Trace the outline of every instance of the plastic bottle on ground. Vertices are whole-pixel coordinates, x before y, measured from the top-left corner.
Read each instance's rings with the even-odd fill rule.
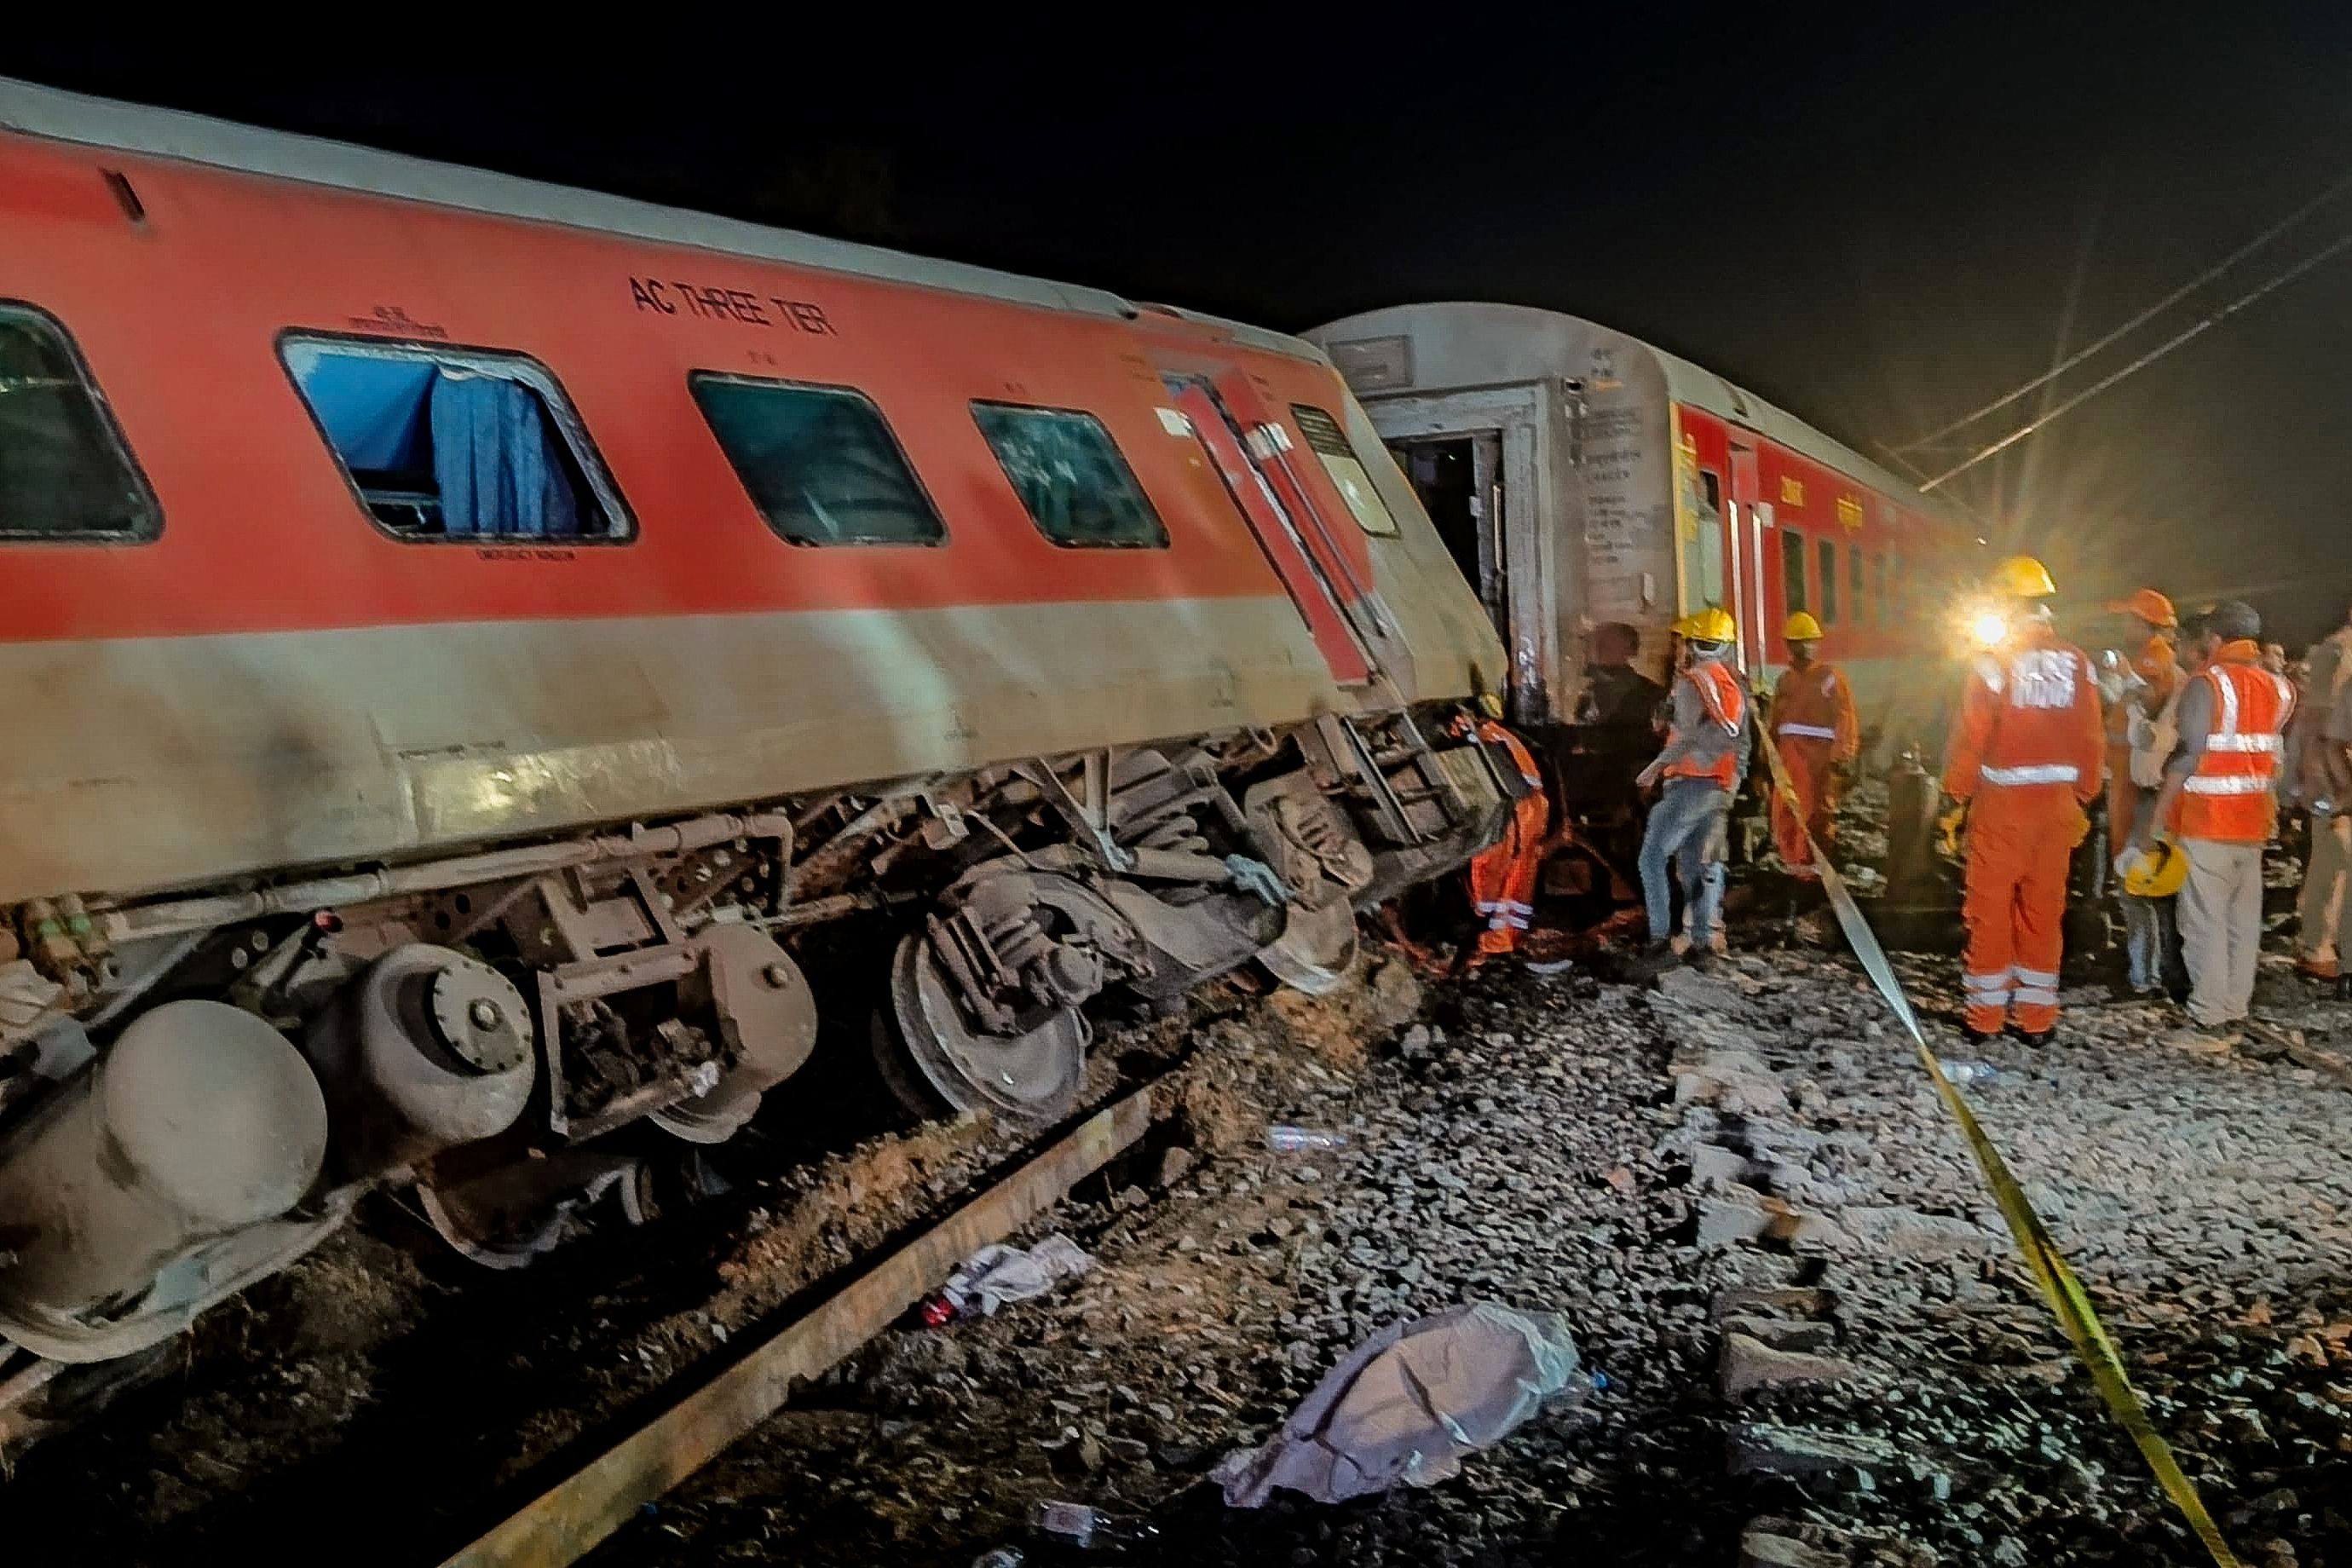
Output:
[[[1979,1061],[1944,1061],[1940,1064],[1946,1077],[1958,1087],[1990,1086],[1999,1081],[1999,1071],[1992,1065]]]
[[[1277,1152],[1337,1150],[1347,1146],[1348,1139],[1345,1133],[1286,1124],[1276,1124],[1266,1129],[1267,1146]]]
[[[1159,1534],[1157,1528],[1146,1521],[1112,1514],[1082,1503],[1047,1500],[1033,1504],[1029,1524],[1042,1537],[1076,1548],[1118,1547],[1149,1542]]]

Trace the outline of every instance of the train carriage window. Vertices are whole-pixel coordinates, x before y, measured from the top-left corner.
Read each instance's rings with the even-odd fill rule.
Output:
[[[855,389],[780,382],[698,370],[689,376],[689,388],[723,451],[772,531],[793,544],[934,544],[945,539],[945,525],[923,490],[877,405]]]
[[[1063,546],[1162,548],[1168,544],[1168,534],[1100,419],[1084,412],[975,401],[971,407],[976,422],[1035,525],[1051,542]]]
[[[153,539],[161,531],[160,510],[66,332],[54,319],[27,306],[0,302],[0,540],[134,542]]]
[[[1837,548],[1834,541],[1825,538],[1818,541],[1821,599],[1818,614],[1824,626],[1839,619],[1839,590]]]
[[[1865,553],[1858,547],[1852,547],[1848,554],[1848,602],[1853,623],[1859,626],[1867,624],[1871,617],[1871,609],[1865,592]]]
[[[1811,602],[1807,588],[1808,563],[1805,535],[1794,529],[1784,528],[1780,536],[1782,586],[1785,612],[1791,616],[1810,609]]]
[[[1313,405],[1293,405],[1291,411],[1304,435],[1360,526],[1369,534],[1396,538],[1400,531],[1397,522],[1375,488],[1368,471],[1349,443],[1342,426],[1333,416]]]
[[[281,341],[283,363],[365,509],[388,531],[404,540],[462,542],[534,540],[621,542],[635,536],[632,521],[563,394],[545,369],[522,355],[435,346],[289,335]]]

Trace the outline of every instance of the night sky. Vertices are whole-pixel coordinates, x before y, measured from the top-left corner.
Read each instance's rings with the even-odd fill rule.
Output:
[[[897,7],[866,31],[807,23],[793,6],[752,14],[646,13],[647,29],[584,64],[560,51],[487,57],[401,30],[345,51],[239,46],[235,66],[131,57],[122,44],[12,47],[9,74],[1033,272],[1296,330],[1378,304],[1432,299],[1509,300],[1587,315],[1688,355],[1874,456],[2005,390],[2189,278],[2352,170],[2352,6],[2158,5],[2122,8],[1899,5],[1843,19],[1811,7],[1560,6],[1540,26],[1496,7],[1360,8],[1270,23],[1264,9],[1115,8],[943,34]],[[2297,642],[2334,626],[2352,583],[2352,252],[2287,286],[1956,486],[2014,542],[2044,552],[2078,604],[2149,579],[2181,594],[2243,591]],[[2352,227],[2350,193],[2191,302],[2216,307]],[[2168,335],[2156,330],[2060,383],[2061,395]]]

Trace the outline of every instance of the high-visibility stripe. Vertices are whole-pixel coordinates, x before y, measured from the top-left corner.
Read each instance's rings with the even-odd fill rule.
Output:
[[[2012,1001],[2020,1006],[2039,1005],[2055,1006],[2060,1000],[2056,991],[2042,988],[2020,986],[2011,994]]]
[[[2011,990],[2005,987],[1998,990],[1970,991],[1966,999],[1967,1007],[1972,1011],[1981,1007],[1998,1010],[2009,1003],[2013,994]]]
[[[2012,972],[2021,985],[2053,988],[2059,984],[2059,977],[2055,973],[2036,972],[2019,966]]]
[[[1979,773],[1980,782],[2001,786],[2015,786],[2078,782],[2080,770],[2073,764],[2049,763],[2003,767],[1980,767]]]
[[[2240,705],[2234,683],[2224,676],[2218,668],[2207,670],[2207,678],[2219,695],[2220,710],[2219,735],[2236,735],[2239,730]]]
[[[2270,733],[2240,734],[2236,732],[2211,735],[2206,742],[2205,749],[2210,752],[2274,752],[2280,750],[2280,736]]]
[[[1827,727],[1789,722],[1778,726],[1778,732],[1781,734],[1835,741],[1837,737],[1834,730]]]
[[[1963,973],[1963,984],[1970,990],[1979,990],[1995,988],[2005,988],[2015,975],[2014,969],[1983,974],[1972,973]]]
[[[2185,793],[2200,795],[2241,795],[2269,793],[2274,782],[2267,773],[2260,774],[2192,774],[2185,782],[2183,786]]]

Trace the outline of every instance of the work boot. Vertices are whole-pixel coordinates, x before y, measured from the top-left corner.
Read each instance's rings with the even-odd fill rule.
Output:
[[[2161,1044],[2203,1057],[2227,1055],[2242,1039],[2242,1031],[2234,1025],[2205,1025],[2192,1019],[2164,1036]]]
[[[2298,957],[2296,966],[2298,973],[2306,978],[2327,984],[2334,984],[2342,978],[2341,967],[2337,959],[2332,955],[2324,957],[2306,954]]]
[[[1625,966],[1629,977],[1636,981],[1654,980],[1682,963],[1682,952],[1670,942],[1651,942],[1628,961]]]
[[[1674,956],[1680,957],[1687,954],[1692,949],[1692,940],[1687,933],[1678,932],[1670,938],[1667,945],[1670,952]]]
[[[2005,1031],[2006,1035],[2032,1049],[2039,1050],[2046,1048],[2052,1042],[2055,1028],[2037,1032],[2027,1030],[2021,1026],[2011,1023]]]

